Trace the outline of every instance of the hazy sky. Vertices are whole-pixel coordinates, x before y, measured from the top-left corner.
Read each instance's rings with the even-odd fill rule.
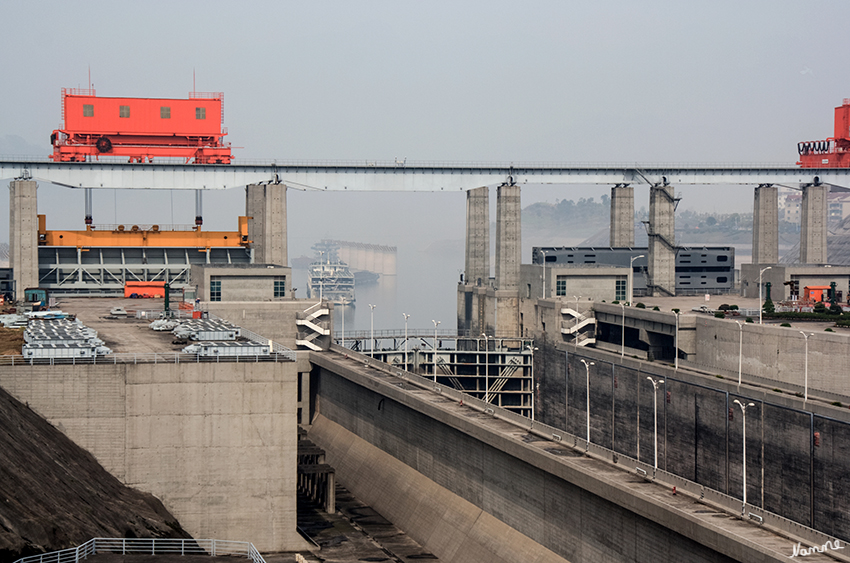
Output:
[[[237,159],[392,159],[462,161],[661,162],[795,162],[797,141],[826,138],[832,134],[832,111],[850,92],[848,65],[850,2],[753,1],[449,2],[190,2],[6,2],[0,8],[3,23],[2,100],[0,107],[0,154],[48,154],[48,134],[60,124],[60,88],[87,86],[89,73],[99,96],[184,97],[193,89],[193,72],[197,90],[225,92],[225,121]],[[683,188],[682,207],[721,212],[751,210],[752,190],[744,188]],[[97,194],[96,203],[128,222],[145,220],[120,215],[170,209],[169,196],[159,195],[156,206],[120,194],[117,207]],[[609,188],[545,188],[524,190],[522,203],[605,194]],[[177,195],[178,222],[192,221],[191,196]],[[323,206],[341,201],[332,194],[303,195],[304,205]],[[39,199],[44,210],[64,196]],[[48,223],[58,228],[63,215],[54,212]],[[643,191],[637,192],[636,206],[647,205]],[[81,213],[73,209],[73,227],[79,227]],[[382,212],[379,198],[366,206]],[[224,197],[241,205],[241,194]],[[463,225],[451,225],[452,232],[463,233]],[[235,218],[215,227],[235,226]],[[208,203],[204,214],[216,213]]]

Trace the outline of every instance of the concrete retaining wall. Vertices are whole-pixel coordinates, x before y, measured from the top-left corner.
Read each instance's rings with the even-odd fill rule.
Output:
[[[128,485],[156,495],[194,537],[252,541],[260,551],[277,551],[303,548],[304,542],[296,532],[296,363],[259,363],[145,364],[66,366],[28,366],[5,368],[0,374],[0,385],[92,453],[104,467]]]
[[[326,356],[312,355],[320,367],[314,374],[320,415],[346,430],[340,434],[318,418],[316,441],[328,450],[328,461],[337,467],[337,477],[365,502],[392,519],[442,560],[467,562],[568,560],[590,562],[655,561],[731,561],[705,546],[728,541],[688,523],[686,529],[707,541],[702,544],[670,529],[682,525],[681,514],[665,520],[659,506],[648,507],[630,491],[586,473],[565,468],[559,460],[524,445],[522,436],[503,436],[488,429],[481,421],[490,417],[473,413],[460,418],[398,389],[390,381],[385,385],[337,365],[332,368]],[[463,536],[478,509],[557,554],[554,560],[523,549],[516,536],[491,531],[486,551],[462,551],[460,546],[473,545],[481,538]],[[443,499],[442,488],[465,500],[457,504]],[[423,498],[416,472],[429,479]],[[642,515],[648,512],[665,521],[665,526]],[[433,493],[441,507],[424,498]]]
[[[587,373],[581,359],[595,363],[590,368],[590,439],[594,443],[651,464],[654,460],[654,427],[653,388],[647,377],[665,379],[657,392],[658,420],[658,467],[727,494],[742,499],[742,414],[734,400],[756,403],[747,412],[747,502],[844,540],[850,540],[850,499],[838,492],[850,467],[846,452],[850,446],[850,424],[847,410],[818,404],[807,410],[800,398],[764,391],[737,390],[735,382],[677,372],[667,366],[627,359],[627,365],[619,365],[620,355],[563,346],[543,346],[535,355],[535,372],[542,380],[537,414],[540,421],[584,437],[587,431]],[[819,445],[815,445],[815,432],[819,432]]]

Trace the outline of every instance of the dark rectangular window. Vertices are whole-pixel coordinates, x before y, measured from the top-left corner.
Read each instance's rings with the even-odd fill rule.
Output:
[[[122,118],[129,118],[130,116],[130,107],[126,105],[121,105],[119,108],[119,117]]]
[[[221,279],[217,276],[210,276],[210,301],[221,302]]]
[[[93,117],[94,115],[94,108],[93,104],[84,104],[83,107],[83,116],[86,117]]]
[[[720,262],[724,262],[728,261],[728,256],[724,255],[721,255],[717,256],[717,261]]]
[[[727,280],[728,278],[724,276],[719,276],[721,277],[717,277],[717,282],[720,283],[727,283]]]
[[[279,276],[274,278],[274,297],[279,298],[286,297],[286,276]]]
[[[206,108],[202,107],[196,107],[196,119],[202,120],[201,119],[206,119]]]
[[[556,296],[562,296],[566,295],[566,276],[557,276],[556,281]]]
[[[615,300],[622,301],[626,300],[627,288],[627,280],[623,279],[623,280],[618,279],[615,283]]]
[[[162,119],[170,119],[171,116],[170,107],[165,106],[161,106],[160,110],[161,118]]]

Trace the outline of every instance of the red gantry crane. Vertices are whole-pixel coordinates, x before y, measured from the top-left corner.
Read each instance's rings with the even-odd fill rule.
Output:
[[[798,143],[799,160],[796,165],[806,168],[829,168],[850,167],[850,98],[845,98],[841,106],[835,108],[834,136],[825,140],[815,141],[807,141]]]

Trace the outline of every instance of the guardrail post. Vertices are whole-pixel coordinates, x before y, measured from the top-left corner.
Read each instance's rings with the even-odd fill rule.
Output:
[[[152,538],[152,555],[155,555],[155,538]]]
[[[126,553],[126,539],[123,539],[122,537],[122,555],[125,555]]]
[[[216,541],[214,538],[212,541],[212,556],[215,557],[216,555]]]
[[[79,563],[79,545],[75,550],[75,563]]]

